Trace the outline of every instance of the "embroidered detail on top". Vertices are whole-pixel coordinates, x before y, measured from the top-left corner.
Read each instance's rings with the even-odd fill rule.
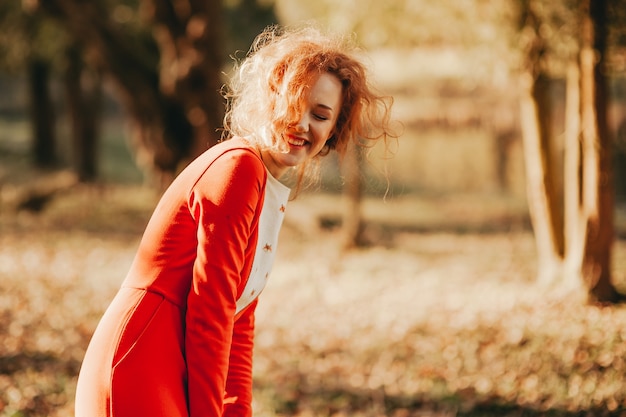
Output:
[[[258,237],[252,267],[242,294],[237,301],[236,313],[240,312],[254,300],[262,292],[264,287],[268,281],[278,242],[278,237],[281,224],[283,220],[290,191],[289,188],[282,184],[268,173],[265,192],[265,197],[259,218],[258,229]]]

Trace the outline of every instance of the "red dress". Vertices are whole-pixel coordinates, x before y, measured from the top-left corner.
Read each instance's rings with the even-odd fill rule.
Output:
[[[243,139],[235,138],[214,146],[190,164],[175,180],[164,194],[150,219],[131,268],[118,293],[105,313],[90,342],[79,376],[76,398],[76,417],[186,417],[251,416],[252,384],[252,355],[255,311],[258,293],[268,275],[289,189],[269,176],[258,152]],[[270,234],[263,232],[263,242],[258,245],[259,231],[268,228],[262,217],[271,221]],[[270,210],[266,200],[267,190],[277,188],[279,196],[269,195]]]

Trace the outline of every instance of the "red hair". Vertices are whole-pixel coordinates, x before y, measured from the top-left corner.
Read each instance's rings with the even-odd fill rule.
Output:
[[[326,35],[311,27],[289,29],[273,26],[263,31],[256,39],[246,57],[236,68],[235,74],[225,95],[228,101],[227,111],[224,123],[225,133],[229,136],[244,136],[260,147],[283,151],[288,148],[281,141],[281,134],[299,120],[300,101],[306,97],[306,91],[320,74],[328,73],[337,77],[342,86],[342,100],[333,135],[327,142],[321,156],[328,154],[332,150],[336,150],[341,159],[345,153],[349,142],[353,141],[362,145],[395,136],[390,129],[390,114],[393,98],[376,93],[369,83],[366,68],[357,57],[358,49],[353,43],[343,37]],[[298,186],[306,175],[316,179],[317,165],[303,164],[298,170]]]

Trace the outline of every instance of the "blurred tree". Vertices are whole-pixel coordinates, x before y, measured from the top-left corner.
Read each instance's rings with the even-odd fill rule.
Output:
[[[51,74],[50,63],[42,58],[32,57],[28,63],[28,77],[30,102],[30,114],[32,122],[33,133],[32,140],[32,151],[35,165],[40,168],[50,168],[55,166],[58,161],[56,150],[56,144],[55,113],[50,90],[50,82]]]
[[[582,227],[578,236],[584,249],[580,271],[591,301],[614,302],[623,298],[615,289],[611,281],[611,259],[614,229],[614,192],[612,166],[612,142],[608,127],[607,109],[608,103],[608,85],[606,71],[606,66],[608,31],[608,0],[582,0],[581,5],[582,28],[581,35],[581,50],[579,56],[580,75],[581,155],[582,184],[579,202],[579,220]]]
[[[350,143],[345,154],[343,159],[342,174],[344,178],[344,193],[345,207],[342,218],[342,247],[346,249],[357,247],[365,246],[372,243],[365,238],[365,223],[363,219],[361,204],[363,191],[363,151],[362,147],[354,143]]]
[[[100,73],[97,69],[86,66],[83,57],[83,50],[78,41],[67,45],[65,53],[65,65],[63,81],[64,81],[66,100],[72,127],[72,145],[74,169],[80,181],[87,182],[96,180],[98,175],[99,157],[98,149],[103,96]]]
[[[560,277],[567,284],[577,287],[584,286],[590,302],[615,302],[622,299],[611,282],[611,255],[613,235],[613,191],[611,165],[611,143],[607,115],[608,91],[605,65],[608,47],[607,39],[609,23],[606,0],[546,2],[538,0],[522,1],[522,38],[525,42],[525,62],[522,78],[521,112],[527,177],[529,207],[537,244],[539,280],[545,283],[557,283]],[[557,139],[562,136],[554,134],[550,100],[546,93],[550,86],[547,81],[553,72],[563,71],[567,72],[565,144]],[[572,41],[563,44],[549,38],[557,29]]]
[[[58,46],[57,28],[41,13],[24,13],[24,9],[18,0],[11,0],[0,3],[0,24],[2,28],[0,32],[0,67],[12,74],[27,73],[29,104],[29,112],[32,122],[32,151],[33,161],[36,166],[42,168],[50,168],[58,165],[57,141],[54,105],[50,84],[52,76],[54,62],[53,58]]]
[[[93,180],[97,175],[99,125],[103,75],[113,80],[123,104],[132,120],[132,142],[138,163],[146,172],[155,172],[166,182],[188,161],[218,140],[223,111],[221,99],[222,37],[221,16],[226,15],[231,48],[249,46],[255,35],[264,27],[275,22],[272,5],[252,0],[228,1],[223,10],[220,0],[206,1],[128,0],[101,0],[90,2],[67,0],[10,0],[0,5],[0,19],[4,29],[0,36],[0,66],[17,71],[29,65],[34,94],[47,93],[53,67],[61,71],[72,129],[73,165],[82,180]],[[36,118],[34,142],[39,164],[50,164],[55,160],[54,107],[44,95],[31,100]]]
[[[548,283],[554,281],[560,272],[561,260],[564,254],[563,217],[562,193],[563,181],[561,166],[558,156],[562,144],[557,143],[558,135],[554,135],[550,89],[552,74],[558,70],[554,68],[556,59],[561,51],[553,51],[555,40],[549,38],[551,34],[547,33],[548,22],[556,18],[549,14],[566,15],[569,11],[562,2],[546,11],[543,2],[532,0],[525,0],[521,3],[521,40],[524,56],[522,67],[520,100],[521,124],[523,139],[529,208],[536,240],[538,263],[538,278],[540,282]]]
[[[153,171],[165,184],[191,159],[219,139],[218,128],[221,124],[223,106],[218,92],[221,86],[220,74],[222,63],[221,49],[220,1],[183,0],[172,2],[165,0],[124,1],[102,0],[86,2],[77,0],[50,0],[39,4],[46,12],[55,17],[82,46],[87,63],[102,72],[114,82],[120,98],[132,121],[133,132],[132,139],[138,164],[147,171]]]
[[[63,71],[69,115],[72,120],[71,128],[73,157],[72,162],[80,180],[93,180],[97,174],[97,150],[96,146],[99,129],[97,122],[98,109],[94,100],[84,100],[84,69],[80,44],[69,39],[63,29],[39,8],[37,1],[27,0],[11,0],[3,3],[0,9],[0,20],[4,29],[0,38],[1,61],[0,66],[10,74],[17,74],[26,68],[28,73],[30,114],[33,132],[32,143],[32,151],[36,165],[42,167],[55,167],[64,159],[59,153],[56,128],[57,120],[63,111],[58,111],[59,105],[58,99],[51,90],[57,74]],[[99,92],[91,97],[100,97],[100,84],[91,82],[91,90]]]
[[[113,80],[123,104],[132,120],[132,144],[138,164],[146,171],[156,173],[165,185],[189,161],[219,140],[223,114],[223,103],[219,91],[222,85],[221,73],[223,66],[224,41],[223,30],[228,29],[228,48],[248,47],[254,38],[266,25],[275,23],[272,4],[263,4],[254,0],[229,1],[223,6],[221,0],[100,0],[89,2],[74,0],[51,0],[41,4],[48,12],[62,22],[85,55],[87,66],[79,78],[84,83],[98,76],[100,71]],[[87,90],[83,96],[76,94],[81,90],[70,84],[72,77],[67,77],[67,92],[74,92],[71,103],[89,104],[89,97],[98,97],[93,83],[81,86],[83,90],[92,84],[90,94]],[[92,147],[83,142],[84,158],[89,160]],[[84,137],[90,136],[84,125],[80,129],[81,120],[74,120]],[[93,112],[82,117],[87,120],[93,117]],[[77,58],[67,62],[78,64]],[[227,18],[223,28],[222,16]],[[80,67],[70,65],[76,72]]]

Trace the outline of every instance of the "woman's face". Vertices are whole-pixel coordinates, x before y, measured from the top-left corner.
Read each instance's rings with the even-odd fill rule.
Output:
[[[288,128],[282,135],[282,139],[289,149],[287,153],[268,151],[264,153],[264,160],[269,170],[275,178],[279,178],[289,167],[294,167],[315,156],[322,150],[326,142],[334,132],[335,126],[342,102],[342,85],[337,77],[328,73],[323,73],[314,81],[303,102],[299,121],[294,125]]]

